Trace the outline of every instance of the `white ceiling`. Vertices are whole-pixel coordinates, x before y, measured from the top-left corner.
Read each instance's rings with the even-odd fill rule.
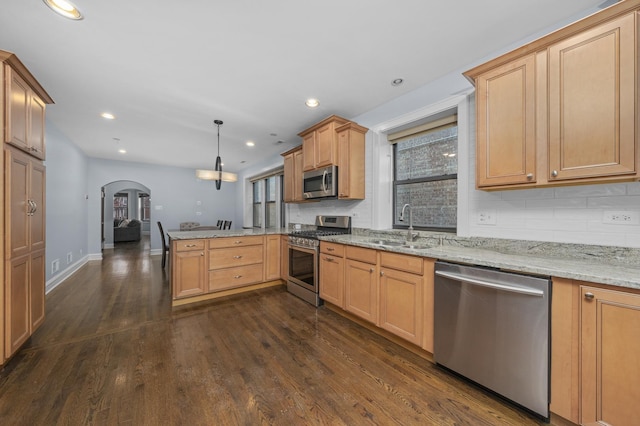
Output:
[[[48,107],[48,120],[91,157],[197,168],[212,168],[217,150],[214,119],[221,119],[221,154],[227,171],[236,172],[301,143],[296,133],[334,113],[350,119],[426,84],[435,79],[580,12],[595,7],[604,0],[470,0],[448,1],[418,0],[286,0],[254,1],[187,0],[178,2],[143,0],[73,0],[86,19],[75,22],[54,14],[41,0],[4,0],[0,15],[0,48],[17,54],[57,103]],[[313,111],[303,104],[307,97],[318,97],[321,106]],[[112,112],[118,119],[108,122],[99,116],[104,111]],[[403,78],[406,83],[396,88],[390,84],[394,78]],[[255,141],[254,149],[244,146],[247,140]],[[118,154],[120,148],[128,150],[126,155]]]

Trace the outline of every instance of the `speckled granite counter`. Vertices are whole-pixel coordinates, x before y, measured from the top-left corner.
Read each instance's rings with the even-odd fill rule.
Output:
[[[248,236],[257,235],[288,234],[287,230],[283,228],[273,228],[264,230],[258,229],[219,230],[202,230],[180,231],[168,231],[167,234],[170,239],[180,240],[189,239],[204,239],[226,237]]]
[[[379,245],[374,242],[385,238],[402,241],[403,233],[360,232],[349,235],[325,237],[320,239],[339,243],[421,256],[446,261],[492,267],[529,274],[544,275],[611,285],[636,289],[640,289],[640,250],[627,248],[538,242],[479,238],[464,238],[449,234],[431,233],[420,233],[420,238],[414,242],[415,248]]]

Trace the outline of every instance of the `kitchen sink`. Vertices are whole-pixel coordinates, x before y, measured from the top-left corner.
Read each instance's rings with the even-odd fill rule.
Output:
[[[371,239],[373,240],[369,240],[369,243],[385,247],[397,247],[413,249],[427,249],[431,247],[431,245],[424,244],[412,242],[393,240],[375,239]]]

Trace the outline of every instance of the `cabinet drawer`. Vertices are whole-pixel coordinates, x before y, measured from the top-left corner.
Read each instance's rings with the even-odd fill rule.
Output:
[[[417,274],[422,275],[423,271],[423,260],[421,257],[409,256],[395,253],[381,252],[380,255],[380,263],[381,267],[385,267]]]
[[[209,271],[209,291],[211,292],[262,282],[263,280],[263,264],[256,264],[245,266],[228,268],[211,271]]]
[[[322,253],[329,254],[340,257],[344,257],[344,245],[336,243],[321,241],[320,244],[320,250]]]
[[[176,252],[181,252],[199,250],[205,250],[205,240],[175,240],[173,244]]]
[[[218,248],[237,247],[241,246],[262,245],[264,240],[263,236],[240,236],[236,237],[218,238],[209,239],[209,249]]]
[[[257,246],[238,247],[209,250],[209,269],[212,270],[247,265],[255,264],[259,263],[261,266],[263,262],[263,248],[262,244]]]
[[[376,250],[358,247],[352,246],[346,246],[346,257],[350,259],[358,260],[366,263],[375,264],[377,263],[377,252]]]

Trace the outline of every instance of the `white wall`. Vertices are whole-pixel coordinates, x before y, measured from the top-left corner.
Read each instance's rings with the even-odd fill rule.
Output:
[[[86,236],[88,205],[86,197],[88,190],[86,177],[88,170],[88,159],[78,147],[74,144],[51,123],[47,122],[46,126],[47,158],[46,163],[46,242],[45,268],[47,287],[48,291],[85,261],[88,253]],[[60,263],[58,272],[52,272],[51,263],[56,260]]]
[[[137,182],[127,181],[116,181],[108,183],[104,186],[105,200],[104,223],[104,248],[113,248],[114,240],[114,217],[113,200],[116,193],[128,193],[128,219],[138,219],[137,203],[138,199],[136,195],[140,192],[151,193],[149,188]]]

